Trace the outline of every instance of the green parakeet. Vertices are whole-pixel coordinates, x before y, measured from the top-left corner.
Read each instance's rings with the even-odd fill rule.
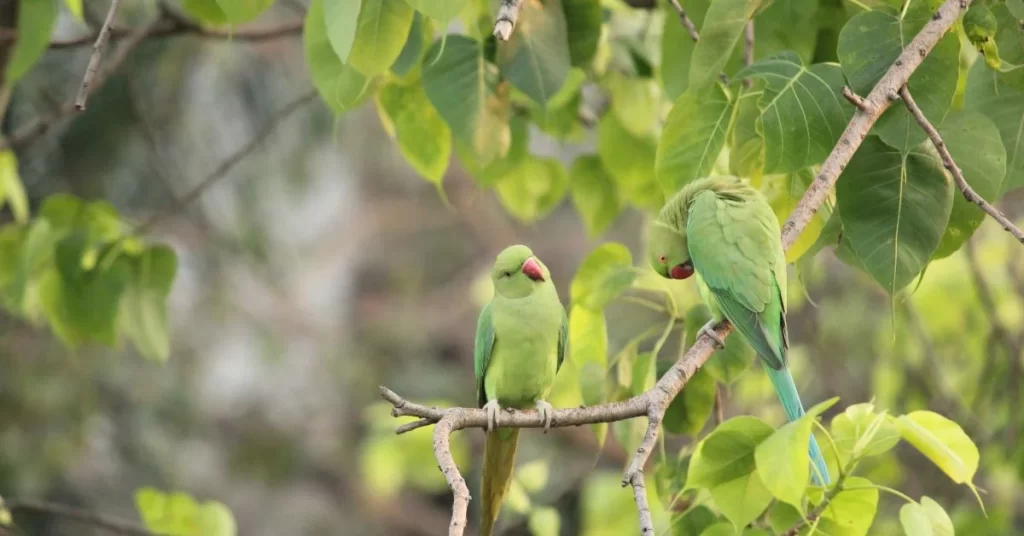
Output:
[[[712,177],[691,182],[666,203],[653,223],[650,235],[650,264],[659,275],[673,279],[685,279],[695,274],[701,295],[712,314],[712,320],[700,329],[712,337],[722,347],[724,343],[711,328],[725,317],[758,353],[789,420],[796,420],[805,413],[787,364],[788,334],[786,323],[787,267],[778,223],[772,209],[760,192],[735,177]],[[828,470],[813,434],[808,448],[813,466],[811,473],[818,485],[829,485]]]
[[[481,494],[482,506],[480,536],[491,536],[503,499],[510,487],[520,429],[497,429],[500,409],[506,407],[522,409],[535,405],[545,420],[545,433],[550,426],[552,406],[546,400],[566,352],[567,330],[567,317],[546,267],[525,245],[513,245],[498,254],[491,273],[495,294],[479,315],[475,340],[474,364],[478,405],[486,410],[488,415]]]

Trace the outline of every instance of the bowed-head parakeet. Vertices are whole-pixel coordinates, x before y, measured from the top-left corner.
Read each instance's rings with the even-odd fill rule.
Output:
[[[474,364],[478,405],[487,411],[488,421],[485,444],[482,489],[481,536],[492,534],[502,501],[510,486],[520,429],[497,429],[499,413],[502,407],[523,409],[535,406],[545,420],[545,432],[550,427],[552,407],[546,400],[565,355],[567,336],[567,317],[550,277],[549,269],[526,246],[514,244],[497,255],[491,274],[495,294],[479,315],[475,340]]]
[[[723,347],[725,342],[710,328],[725,317],[757,352],[789,420],[795,420],[804,415],[804,409],[787,365],[788,333],[786,324],[787,266],[776,216],[762,193],[736,177],[706,177],[690,183],[666,203],[652,224],[649,244],[650,264],[659,275],[673,279],[685,279],[695,274],[700,293],[712,314],[712,320],[700,329]],[[810,439],[809,451],[813,468],[811,473],[816,483],[825,486],[829,484],[828,470],[813,434]]]

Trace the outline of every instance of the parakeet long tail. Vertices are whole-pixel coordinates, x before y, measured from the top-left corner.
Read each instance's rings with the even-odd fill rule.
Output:
[[[520,429],[500,429],[486,434],[483,473],[481,492],[482,496],[481,509],[480,536],[491,536],[496,521],[504,498],[510,488]]]
[[[764,367],[768,374],[778,397],[783,405],[787,418],[791,421],[799,419],[805,412],[793,379],[787,367],[777,370],[769,366]],[[812,432],[809,445],[809,453],[811,461],[816,469],[811,471],[815,483],[820,486],[830,486],[830,480],[828,470],[816,439]],[[817,476],[820,471],[821,477]]]

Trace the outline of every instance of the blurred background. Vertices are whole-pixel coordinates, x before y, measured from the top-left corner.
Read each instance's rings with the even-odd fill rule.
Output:
[[[297,30],[256,39],[207,38],[183,33],[143,41],[89,102],[88,109],[16,149],[32,208],[57,191],[111,202],[125,217],[141,222],[154,218],[148,237],[173,246],[180,263],[170,298],[172,353],[166,364],[145,360],[128,347],[121,351],[94,346],[68,351],[51,333],[0,312],[0,492],[6,499],[43,499],[137,520],[132,492],[141,486],[184,490],[201,500],[216,499],[231,507],[241,535],[434,535],[446,532],[451,497],[430,450],[430,427],[398,437],[378,384],[423,403],[473,405],[472,348],[476,317],[490,290],[484,276],[497,251],[513,243],[527,244],[546,262],[567,305],[569,283],[582,257],[603,241],[622,241],[642,260],[645,215],[629,209],[599,238],[590,239],[568,200],[535,226],[521,226],[453,160],[444,181],[448,204],[407,166],[370,104],[336,119],[318,98],[302,103],[265,141],[183,208],[182,199],[311,87]],[[1020,449],[1024,247],[987,220],[965,250],[931,265],[911,298],[893,305],[877,285],[826,250],[791,267],[790,322],[794,375],[807,406],[840,395],[825,421],[849,404],[871,401],[894,414],[929,408],[958,421],[982,449],[982,467],[976,482],[984,491],[987,519],[966,487],[955,484],[919,454],[904,445],[870,463],[871,478],[917,497],[927,493],[949,509],[961,534],[1019,534],[1024,528],[1024,449]],[[636,531],[632,494],[618,485],[626,455],[614,432],[600,449],[588,428],[525,433],[518,460],[522,497],[511,498],[502,513],[509,535],[530,534],[524,512],[531,504],[558,509],[563,535],[621,535]],[[85,28],[63,12],[51,48],[13,94],[2,129],[9,134],[73,96],[92,48]],[[754,413],[777,425],[783,420],[767,380],[754,364],[723,396],[724,417]],[[607,309],[610,354],[618,351],[656,313],[622,302]],[[478,485],[483,433],[473,429],[456,434],[456,456],[473,490]],[[34,535],[101,534],[100,530],[46,516],[18,516],[23,532]],[[530,150],[570,161],[594,142],[591,134],[580,144],[561,144],[535,135]],[[302,21],[303,4],[281,1],[256,22],[268,27]],[[898,534],[898,500],[884,494],[872,534]],[[1000,205],[1017,219],[1024,207],[1019,191]],[[102,18],[107,5],[85,2],[86,18]],[[679,289],[686,309],[699,299],[689,286]],[[693,439],[669,436],[665,444],[674,450]]]

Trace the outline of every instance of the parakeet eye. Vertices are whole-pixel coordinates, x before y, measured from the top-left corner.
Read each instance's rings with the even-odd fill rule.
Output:
[[[667,259],[665,255],[661,255],[659,258],[659,262],[663,264],[667,263]]]
[[[688,262],[675,266],[671,269],[670,274],[671,278],[678,280],[686,279],[694,274],[694,269],[692,263],[688,261]]]

